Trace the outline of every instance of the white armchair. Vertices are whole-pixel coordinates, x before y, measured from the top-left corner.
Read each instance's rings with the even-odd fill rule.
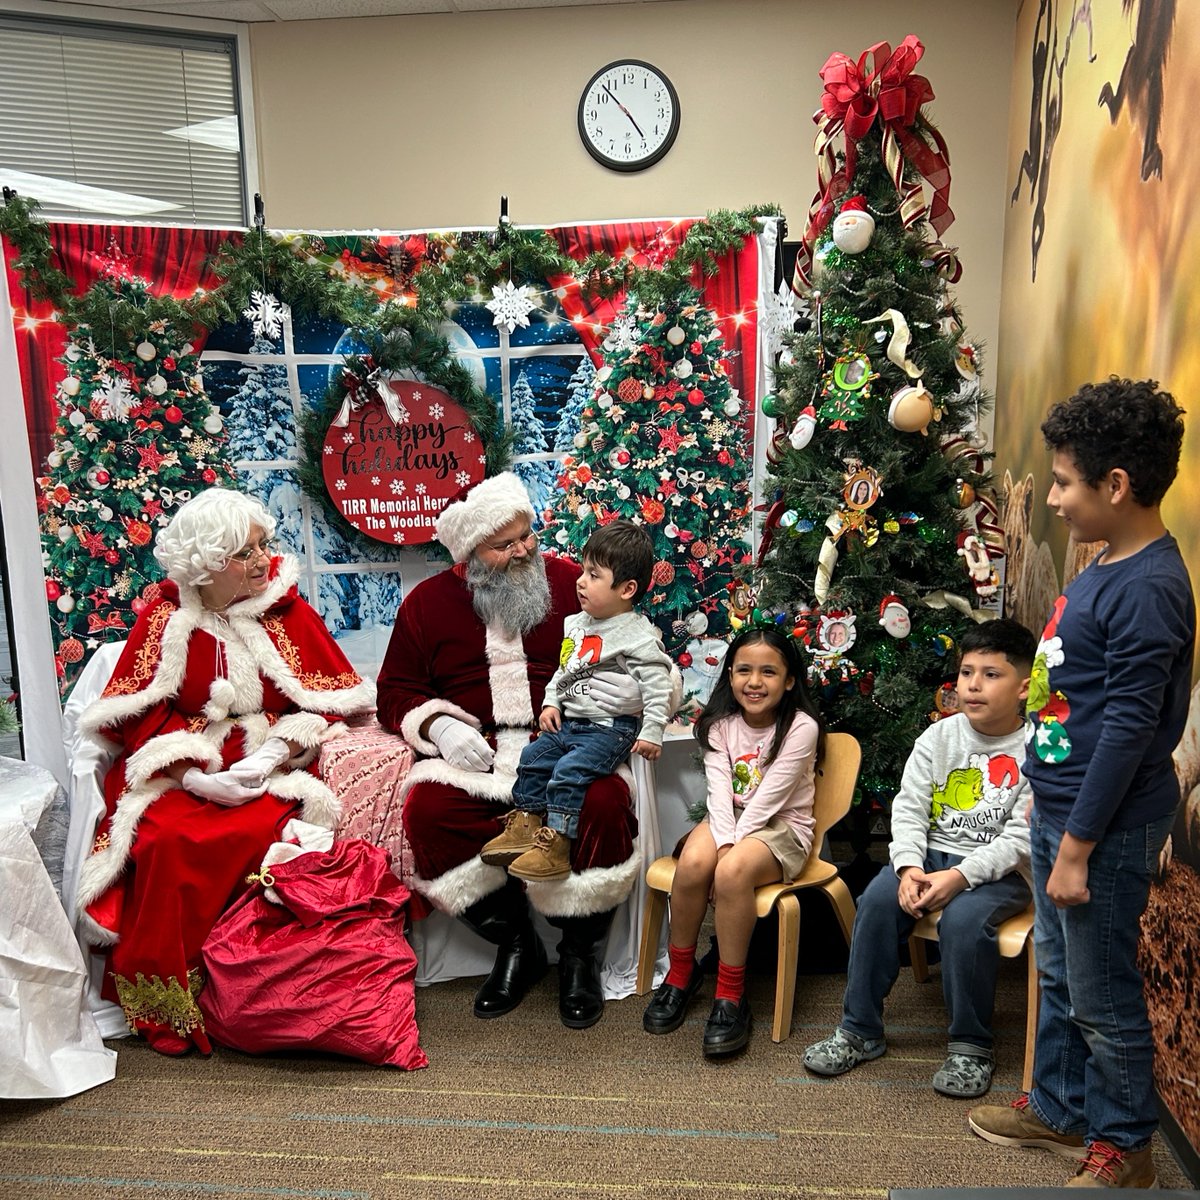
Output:
[[[80,868],[90,853],[96,828],[105,811],[103,781],[112,758],[91,739],[82,736],[78,727],[83,712],[102,692],[125,645],[124,641],[103,644],[98,648],[81,673],[63,710],[63,734],[70,776],[68,784],[69,823],[63,868],[62,901],[73,926],[76,922],[76,903]],[[101,998],[100,990],[103,979],[104,957],[91,953],[85,945],[84,954],[89,971],[88,1005],[104,1038],[129,1037],[129,1030],[120,1006]]]

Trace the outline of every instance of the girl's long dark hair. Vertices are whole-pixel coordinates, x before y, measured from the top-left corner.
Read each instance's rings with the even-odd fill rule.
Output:
[[[793,686],[784,692],[777,710],[774,736],[760,769],[765,769],[774,758],[798,712],[808,715],[818,724],[818,760],[823,745],[824,725],[819,712],[807,689],[806,682],[806,666],[794,640],[778,629],[767,627],[750,627],[739,633],[727,648],[718,680],[696,725],[695,734],[700,746],[707,751],[712,749],[709,736],[712,727],[718,720],[741,711],[734,697],[730,680],[732,667],[737,653],[742,647],[763,643],[778,651],[785,664],[786,673],[794,678]]]

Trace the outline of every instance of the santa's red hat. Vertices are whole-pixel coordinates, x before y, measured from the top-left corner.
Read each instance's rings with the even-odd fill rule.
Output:
[[[513,472],[503,472],[473,486],[445,508],[437,519],[435,529],[437,538],[447,549],[456,563],[466,561],[481,542],[519,516],[526,515],[532,520],[535,514],[525,486]]]
[[[853,212],[867,212],[866,200],[864,196],[859,193],[846,199],[841,206],[839,213]]]

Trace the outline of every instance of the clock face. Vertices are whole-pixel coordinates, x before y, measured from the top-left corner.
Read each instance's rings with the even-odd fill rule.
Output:
[[[592,77],[581,96],[578,113],[578,129],[584,144],[593,157],[609,168],[622,171],[637,171],[655,164],[668,152],[678,133],[680,114],[678,98],[674,88],[662,73],[647,63],[636,60],[621,60],[605,66]]]

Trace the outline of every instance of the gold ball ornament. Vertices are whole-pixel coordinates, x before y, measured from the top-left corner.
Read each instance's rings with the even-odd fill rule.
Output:
[[[900,432],[921,433],[923,437],[928,435],[928,424],[940,418],[931,395],[921,382],[901,388],[894,392],[888,409],[888,422]]]
[[[960,478],[956,480],[951,490],[951,500],[957,509],[968,509],[976,501],[976,493],[974,487],[968,482]]]

